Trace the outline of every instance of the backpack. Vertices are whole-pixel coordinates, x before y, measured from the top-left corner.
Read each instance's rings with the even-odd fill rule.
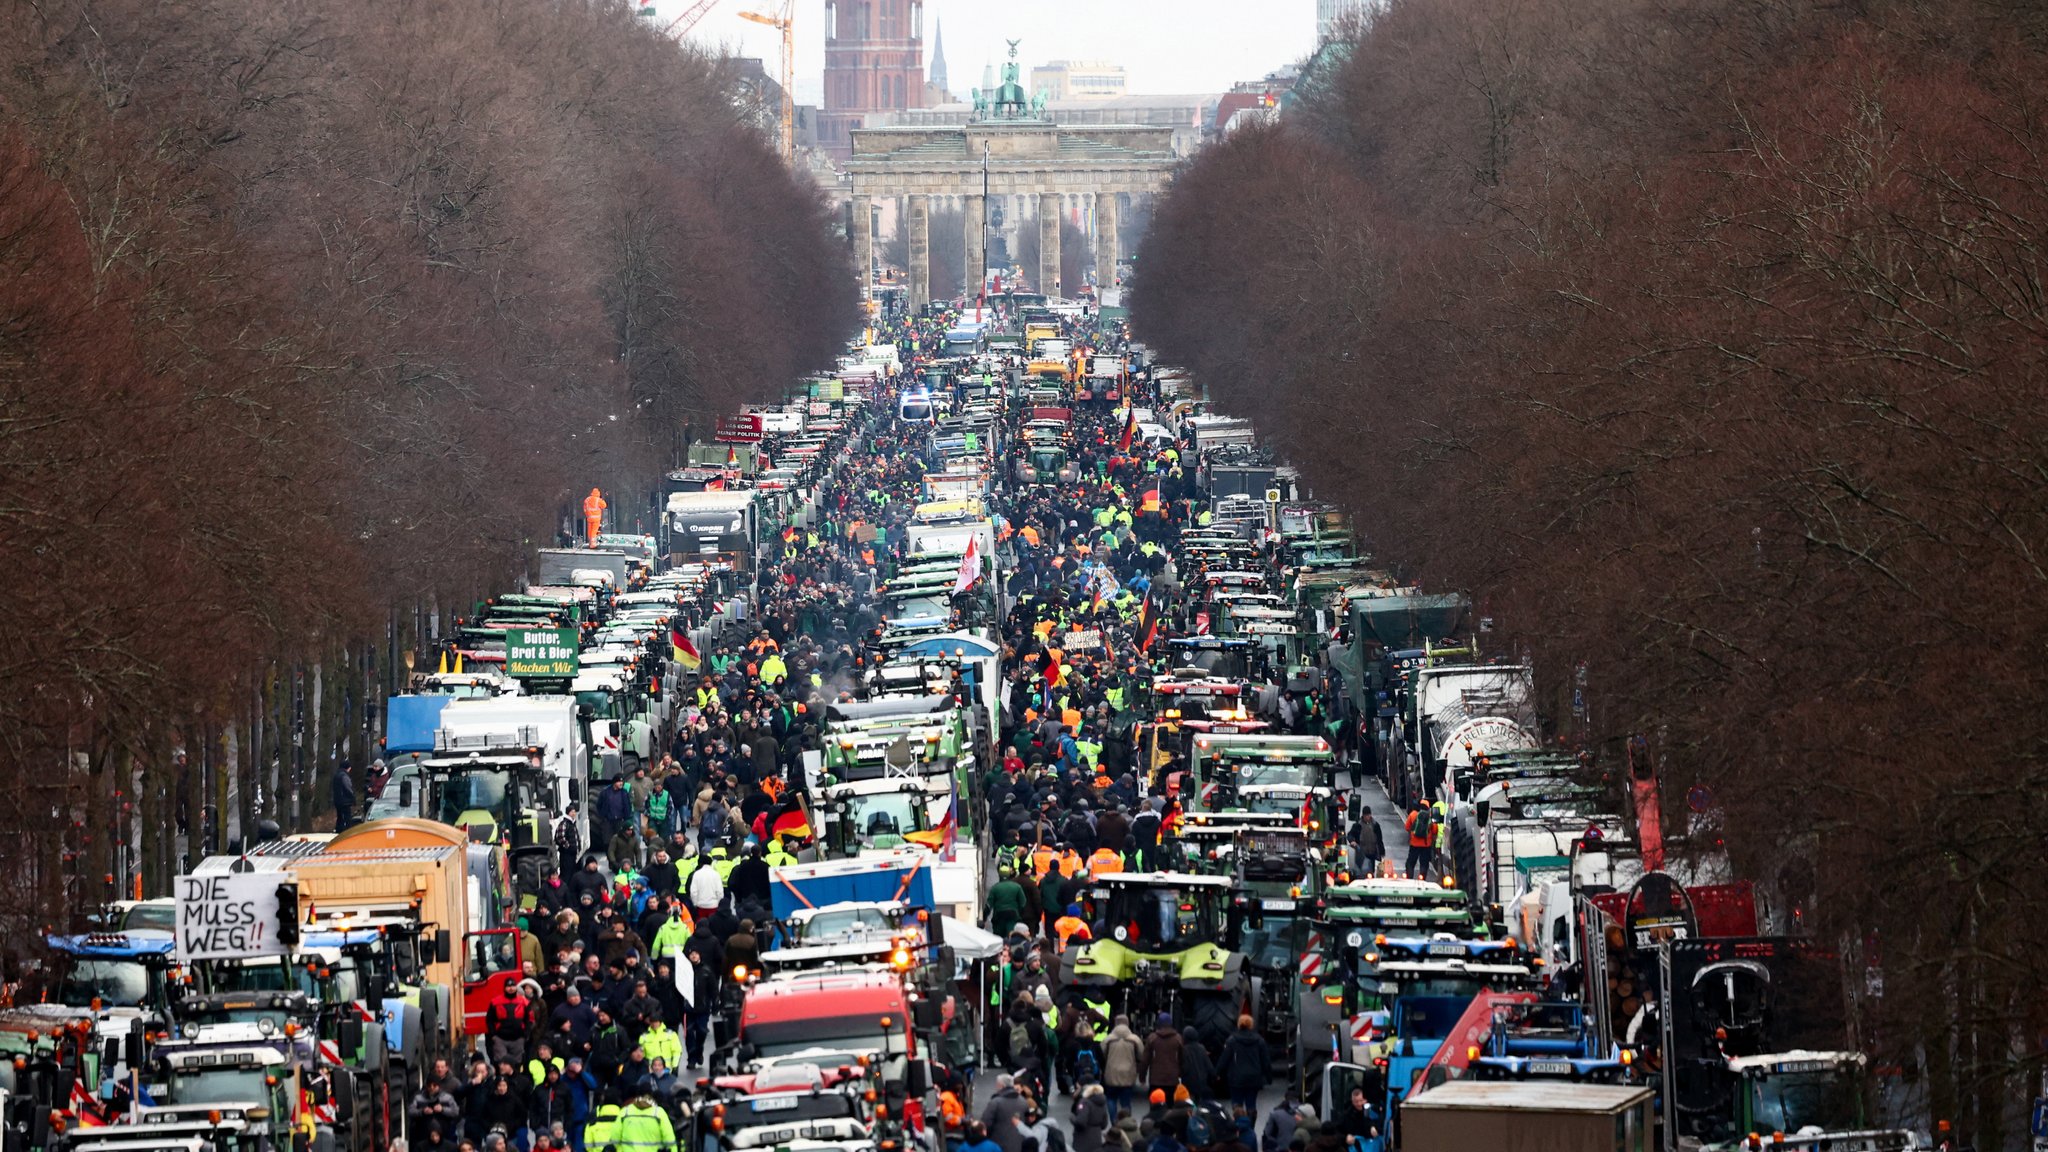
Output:
[[[1082,1048],[1074,1054],[1074,1077],[1079,1084],[1085,1085],[1100,1082],[1100,1069],[1096,1054],[1092,1048]]]
[[[1418,812],[1412,834],[1412,838],[1421,838],[1423,842],[1433,844],[1436,816],[1433,807],[1425,805]]]
[[[1214,1141],[1213,1126],[1206,1112],[1198,1107],[1191,1113],[1187,1127],[1187,1144],[1192,1148],[1205,1148]]]
[[[1029,1020],[1012,1020],[1009,1029],[1010,1054],[1013,1062],[1021,1065],[1026,1058],[1034,1054],[1034,1047],[1032,1039],[1032,1028]]]

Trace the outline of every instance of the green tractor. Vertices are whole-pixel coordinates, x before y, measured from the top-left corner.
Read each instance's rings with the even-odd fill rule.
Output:
[[[1108,873],[1098,877],[1089,893],[1094,939],[1061,955],[1061,984],[1110,992],[1137,1027],[1161,1013],[1170,1014],[1182,1027],[1193,1026],[1208,1043],[1221,1045],[1248,1004],[1249,983],[1244,956],[1223,946],[1225,915],[1233,881],[1228,876],[1159,872],[1155,873]]]

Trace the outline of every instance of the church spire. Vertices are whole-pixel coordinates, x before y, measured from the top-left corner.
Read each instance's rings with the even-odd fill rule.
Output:
[[[933,49],[930,67],[929,84],[938,94],[941,100],[950,99],[947,67],[943,50],[942,29],[942,21],[935,17],[934,24]]]

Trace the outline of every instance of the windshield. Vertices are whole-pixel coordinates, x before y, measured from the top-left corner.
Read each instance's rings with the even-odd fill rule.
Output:
[[[863,848],[899,847],[907,833],[927,830],[927,798],[920,793],[896,792],[848,797],[844,818],[850,836]]]
[[[1760,1077],[1751,1083],[1752,1128],[1762,1131],[1780,1131],[1790,1134],[1810,1125],[1825,1131],[1838,1131],[1860,1127],[1860,1109],[1855,1080],[1840,1068],[1821,1071],[1777,1074]]]
[[[179,1020],[204,1025],[227,1023],[258,1023],[266,1020],[275,1028],[281,1031],[285,1023],[293,1019],[293,1014],[287,1009],[236,1001],[236,1006],[210,1005],[187,1005],[178,1012]]]
[[[1312,762],[1243,762],[1236,766],[1237,784],[1241,787],[1255,787],[1279,785],[1313,787],[1320,783],[1320,765]]]
[[[175,930],[175,904],[147,902],[137,904],[128,909],[120,924],[121,930],[153,930],[170,932]]]
[[[463,818],[467,814],[480,811],[495,817],[509,816],[507,801],[512,773],[507,769],[467,768],[462,773],[436,778],[429,818],[441,823],[456,826],[475,822],[473,815],[466,822]]]
[[[904,1033],[900,1022],[885,1034],[876,1015],[848,1016],[753,1024],[745,1028],[744,1039],[758,1050],[760,1056],[771,1058],[817,1049],[852,1055],[886,1050],[892,1054],[906,1054]]]
[[[887,933],[895,928],[886,914],[875,908],[858,908],[854,909],[828,909],[809,918],[802,927],[802,940],[811,941],[860,933],[873,932]]]
[[[179,1105],[210,1104],[263,1104],[269,1100],[271,1088],[266,1083],[266,1071],[260,1067],[173,1074],[170,1081],[167,1103]]]
[[[207,989],[212,992],[276,992],[293,990],[312,991],[311,978],[298,966],[288,966],[281,962],[258,962],[216,962],[205,967]]]
[[[586,690],[576,692],[575,695],[579,709],[589,709],[593,717],[599,719],[618,719],[615,709],[613,694],[607,691]]]
[[[1466,1009],[1470,996],[1418,996],[1405,994],[1397,1003],[1394,1025],[1394,1034],[1404,1039],[1441,1039],[1449,1034]]]
[[[1243,650],[1225,649],[1201,649],[1189,647],[1181,647],[1174,650],[1173,667],[1200,669],[1220,678],[1236,679],[1244,677],[1247,672],[1247,656]]]
[[[1214,940],[1216,897],[1212,891],[1201,889],[1185,892],[1173,888],[1155,887],[1122,887],[1112,893],[1110,908],[1113,938],[1134,946],[1146,946],[1161,951],[1176,951]]]
[[[1260,926],[1247,925],[1243,931],[1240,949],[1254,967],[1271,968],[1292,968],[1299,956],[1306,950],[1307,922],[1299,917],[1266,913]]]
[[[74,1006],[88,1005],[96,998],[109,1006],[132,1007],[142,1006],[148,998],[150,983],[147,968],[140,961],[113,959],[79,959],[67,970],[57,997],[61,1003]]]
[[[1245,811],[1258,814],[1282,814],[1298,816],[1303,808],[1303,797],[1298,794],[1276,793],[1260,793],[1242,797],[1242,805]]]
[[[836,1092],[817,1093],[797,1093],[770,1095],[748,1100],[736,1100],[727,1106],[724,1115],[728,1130],[767,1125],[779,1125],[800,1121],[857,1116],[850,1096]]]

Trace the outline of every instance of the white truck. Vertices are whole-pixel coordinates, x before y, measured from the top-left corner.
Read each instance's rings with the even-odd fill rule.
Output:
[[[507,697],[452,700],[441,712],[435,735],[435,752],[421,761],[422,816],[459,827],[485,819],[513,821],[509,833],[515,869],[536,879],[553,853],[553,824],[576,804],[578,843],[589,842],[583,790],[593,758],[574,696]],[[495,825],[486,839],[499,839]]]

